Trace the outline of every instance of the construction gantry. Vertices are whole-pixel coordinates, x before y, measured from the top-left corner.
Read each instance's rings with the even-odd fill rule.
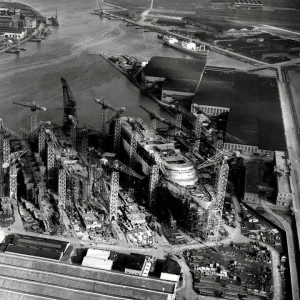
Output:
[[[151,167],[150,173],[149,190],[148,206],[152,208],[156,201],[156,200],[158,184],[159,184],[159,168],[157,164],[153,164]]]
[[[201,134],[202,130],[202,126],[201,115],[197,115],[197,117],[195,123],[195,134],[197,139],[195,141],[192,147],[192,152],[195,153],[199,152],[200,142]]]
[[[51,139],[50,141],[47,141],[47,171],[48,179],[49,181],[53,179],[54,175],[54,167],[55,163],[54,150],[54,143]]]
[[[113,167],[114,169],[111,176],[110,189],[110,196],[109,211],[109,215],[110,221],[115,220],[116,222],[117,218],[117,206],[118,202],[119,182],[119,172],[117,171],[118,169],[118,161],[115,161]]]
[[[216,190],[216,197],[209,209],[207,220],[206,236],[210,236],[215,238],[217,241],[220,227],[222,220],[223,209],[226,192],[227,182],[228,179],[229,167],[225,157],[222,162],[219,170],[217,183]]]
[[[66,190],[67,176],[66,171],[62,165],[59,169],[58,174],[58,190],[59,200],[59,204],[64,210],[66,206]]]

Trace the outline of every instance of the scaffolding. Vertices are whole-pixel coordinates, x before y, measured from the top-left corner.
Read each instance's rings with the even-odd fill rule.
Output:
[[[229,169],[226,159],[223,159],[220,168],[218,175],[217,185],[216,190],[216,197],[208,211],[207,222],[207,226],[205,236],[209,239],[213,239],[217,241],[220,227],[221,226],[223,210],[224,202],[225,197],[228,177]]]
[[[157,189],[159,181],[159,168],[157,164],[153,164],[150,171],[149,191],[149,195],[148,202],[149,207],[153,207],[156,201],[157,191]]]

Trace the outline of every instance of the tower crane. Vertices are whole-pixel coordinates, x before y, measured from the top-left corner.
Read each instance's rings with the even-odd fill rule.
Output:
[[[116,220],[117,220],[117,205],[118,201],[119,181],[119,173],[120,171],[130,176],[134,176],[136,178],[140,180],[142,180],[144,177],[138,174],[121,162],[117,160],[111,160],[106,158],[102,158],[100,161],[101,164],[108,167],[112,170],[110,185],[109,207],[109,217],[111,221]]]
[[[122,107],[115,109],[114,113],[106,123],[111,123],[109,122],[115,121],[114,132],[114,152],[118,153],[120,148],[121,129],[121,122],[120,118],[123,112],[124,114],[125,110],[125,107]]]
[[[76,106],[76,102],[74,98],[71,90],[67,81],[62,77],[61,76],[61,81],[63,89],[63,102],[64,110],[63,123],[63,127],[65,132],[69,132],[72,126],[72,122],[69,118],[69,115],[72,115],[77,121]]]
[[[30,108],[31,112],[32,112],[31,119],[31,125],[30,129],[32,130],[37,124],[37,117],[36,112],[37,110],[42,111],[46,111],[46,108],[41,106],[34,101],[30,102],[13,102],[14,104],[29,108]]]
[[[115,110],[111,105],[104,101],[106,100],[102,99],[96,99],[95,102],[96,103],[102,106],[101,123],[101,130],[102,132],[106,132],[107,112],[109,110],[110,110],[114,112]]]
[[[9,162],[4,162],[2,166],[4,170],[9,168],[9,197],[16,200],[17,198],[17,170],[16,163],[19,158],[28,151],[28,149],[24,149],[24,150],[11,153],[9,157]]]

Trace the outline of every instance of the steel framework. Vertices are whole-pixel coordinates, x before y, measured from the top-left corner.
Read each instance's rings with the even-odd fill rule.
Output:
[[[213,236],[217,241],[218,239],[219,229],[221,224],[224,202],[226,191],[228,177],[229,169],[226,159],[223,159],[222,163],[221,164],[217,182],[216,198],[209,209],[209,211],[207,223],[206,236]]]
[[[149,191],[149,196],[148,203],[149,207],[153,207],[156,201],[157,191],[157,189],[159,181],[159,168],[157,164],[153,164],[150,171]]]
[[[47,142],[47,170],[48,180],[52,180],[53,179],[54,171],[55,158],[54,155],[54,142],[51,140]]]
[[[115,220],[117,220],[117,208],[118,200],[119,182],[119,172],[114,170],[112,173],[111,178],[110,189],[110,194],[109,213],[110,221]],[[115,169],[116,168],[118,168],[118,165],[116,161],[114,164]]]
[[[197,139],[195,141],[193,147],[193,152],[199,152],[200,142],[202,127],[201,120],[201,116],[199,115],[197,115],[197,118],[195,122],[195,134]]]
[[[8,135],[4,136],[3,141],[3,146],[2,144],[3,150],[3,163],[9,163],[10,159],[10,145],[8,136],[6,136]]]
[[[69,119],[69,115],[72,115],[77,121],[76,106],[76,102],[74,98],[70,88],[67,82],[64,78],[61,77],[61,81],[63,89],[63,102],[64,110],[63,123],[63,127],[65,132],[69,132],[71,128],[73,122]]]
[[[17,198],[17,168],[15,164],[13,164],[10,166],[9,175],[9,197],[16,200]]]
[[[43,157],[45,153],[46,145],[46,138],[44,129],[43,128],[39,131],[38,140],[38,151],[41,157]]]
[[[121,122],[120,118],[116,118],[115,120],[114,137],[114,152],[117,153],[119,152],[120,148],[121,132]]]
[[[59,200],[59,204],[64,210],[66,206],[66,187],[67,179],[66,170],[62,167],[60,167],[58,173],[58,190]]]

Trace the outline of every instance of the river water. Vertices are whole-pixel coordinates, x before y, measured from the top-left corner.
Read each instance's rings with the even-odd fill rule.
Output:
[[[55,123],[62,124],[63,104],[60,77],[65,77],[68,81],[78,106],[77,112],[80,124],[88,124],[98,128],[100,123],[100,107],[93,102],[95,98],[105,97],[114,107],[126,106],[126,116],[140,116],[147,119],[146,113],[138,106],[142,104],[155,109],[157,105],[150,99],[144,95],[118,71],[99,56],[100,52],[116,54],[130,54],[144,60],[148,60],[155,55],[190,58],[190,56],[165,46],[158,41],[155,33],[146,33],[133,27],[126,27],[124,22],[101,19],[96,15],[90,14],[97,6],[98,0],[53,0],[49,1],[35,0],[23,0],[22,2],[31,6],[47,17],[53,16],[57,7],[60,27],[53,29],[53,34],[48,36],[41,44],[35,43],[27,43],[23,46],[28,49],[17,56],[10,54],[0,54],[0,96],[1,102],[0,113],[5,125],[18,132],[22,126],[30,124],[30,110],[12,104],[13,101],[35,101],[47,108],[47,112],[41,112],[39,118],[43,120],[50,120]],[[246,64],[215,53],[209,53],[208,65],[225,66],[230,66],[238,68],[246,68]],[[163,115],[163,111],[158,111]]]

